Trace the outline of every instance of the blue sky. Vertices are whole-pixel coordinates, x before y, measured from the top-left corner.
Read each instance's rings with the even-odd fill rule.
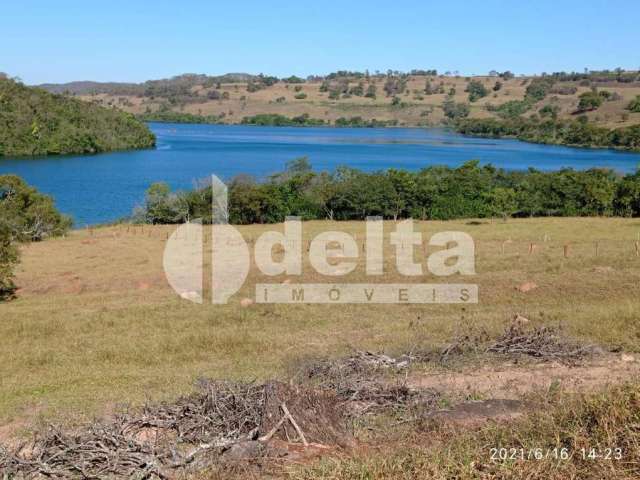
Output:
[[[529,73],[623,67],[631,70],[640,68],[640,0],[557,0],[409,1],[343,0],[281,1],[251,0],[229,1],[99,1],[26,1],[4,2],[0,14],[0,70],[19,77],[29,84],[78,80],[121,81],[141,81],[187,73],[221,74],[228,72],[266,73],[281,76],[293,74],[303,76],[340,70],[436,68],[440,71],[457,70],[464,74],[484,74],[493,69]]]

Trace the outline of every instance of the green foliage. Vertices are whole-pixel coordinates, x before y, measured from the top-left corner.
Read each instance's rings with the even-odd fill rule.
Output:
[[[448,97],[443,103],[442,107],[445,115],[449,119],[455,121],[468,117],[470,112],[470,108],[468,104],[464,103],[455,103],[452,97]]]
[[[14,156],[82,153],[96,153],[117,150],[139,148],[149,148],[155,146],[155,137],[144,124],[139,121],[132,115],[119,111],[105,108],[64,96],[52,94],[40,89],[27,87],[12,80],[0,78],[0,156]]]
[[[474,102],[488,95],[489,92],[482,82],[475,80],[471,80],[467,85],[465,90],[469,95],[469,101]]]
[[[9,229],[13,240],[24,242],[29,241],[38,241],[48,237],[63,235],[72,225],[71,219],[58,212],[51,197],[40,193],[34,188],[26,184],[21,178],[14,175],[0,175],[0,223]]]
[[[0,301],[4,300],[11,296],[15,290],[15,286],[13,282],[13,270],[18,261],[18,251],[12,241],[12,236],[9,226],[0,221]]]
[[[640,95],[637,95],[635,99],[631,101],[627,107],[628,110],[635,113],[640,113]]]
[[[260,114],[250,117],[244,117],[241,123],[248,125],[271,126],[317,126],[325,124],[324,120],[311,118],[306,114],[291,118],[278,114]]]
[[[397,120],[389,120],[385,121],[376,119],[366,120],[359,116],[349,118],[341,117],[335,120],[335,126],[340,127],[363,127],[367,128],[378,127],[384,127],[393,126],[397,125]]]
[[[302,92],[295,94],[294,98],[300,100],[305,99],[307,98],[307,94],[303,92]]]
[[[582,93],[579,97],[578,111],[581,112],[591,111],[595,110],[601,106],[605,99],[607,95],[603,95],[604,92],[591,91],[589,92]]]
[[[561,144],[586,147],[604,147],[628,150],[640,150],[640,125],[610,129],[589,123],[585,116],[574,120],[565,121],[552,119],[542,121],[518,117],[507,120],[487,119],[466,119],[458,121],[455,129],[460,133],[477,136],[496,137],[513,137],[526,141],[540,143]]]
[[[554,172],[541,172],[533,169],[525,172],[504,171],[472,160],[457,168],[431,167],[415,172],[394,169],[369,173],[342,166],[333,172],[313,172],[307,158],[300,158],[288,163],[285,171],[270,177],[268,181],[260,183],[246,176],[235,178],[229,185],[230,222],[236,224],[282,222],[286,216],[299,216],[306,219],[363,220],[368,216],[377,215],[392,219],[406,218],[446,220],[465,218],[528,216],[592,216],[611,215],[640,216],[640,173],[621,178],[609,170],[599,169],[580,171],[565,169]],[[177,223],[199,217],[206,223],[211,221],[211,191],[204,187],[188,192],[171,193],[166,185],[154,185],[147,194],[145,214],[137,216],[150,223]]]
[[[487,110],[495,112],[502,118],[512,118],[517,117],[527,112],[531,107],[531,103],[527,101],[512,100],[504,103],[496,107],[491,107],[487,105]]]
[[[560,111],[560,108],[556,105],[546,104],[548,105],[543,106],[539,111],[540,116],[544,118],[549,117],[554,120],[556,120]]]
[[[525,99],[535,102],[543,100],[547,95],[553,86],[555,82],[553,78],[549,77],[543,77],[539,78],[534,78],[531,82],[527,87],[525,91]]]
[[[10,297],[14,290],[13,277],[13,269],[18,261],[18,253],[15,243],[20,242],[38,241],[44,238],[65,234],[71,225],[71,220],[57,212],[51,197],[42,194],[15,175],[1,175],[0,180],[0,300]]]
[[[294,75],[291,76],[282,80],[286,83],[292,84],[296,84],[305,83],[305,80],[301,78]]]
[[[193,114],[184,112],[177,112],[169,110],[161,110],[161,111],[139,115],[137,118],[142,121],[149,122],[172,123],[182,123],[205,124],[217,124],[222,123],[222,119],[224,118],[224,113],[222,116],[218,115],[210,115],[206,116]]]
[[[365,97],[375,99],[376,97],[376,93],[377,89],[376,85],[372,84],[369,84],[367,88],[367,90],[365,94]]]

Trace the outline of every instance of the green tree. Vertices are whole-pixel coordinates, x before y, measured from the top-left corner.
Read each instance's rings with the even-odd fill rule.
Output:
[[[469,93],[469,101],[474,102],[488,95],[488,91],[486,87],[485,87],[483,83],[477,80],[472,80],[468,83],[465,91]]]
[[[51,197],[42,194],[15,175],[0,175],[0,221],[11,233],[12,239],[20,242],[31,241],[38,241],[48,237],[58,236],[66,233],[73,223],[70,218],[59,213]]]
[[[635,113],[640,113],[640,95],[637,95],[635,99],[630,102],[627,107],[628,110]]]
[[[591,92],[586,92],[580,95],[579,98],[578,111],[581,112],[592,111],[597,109],[601,106],[604,101],[604,97],[595,91],[589,91]]]

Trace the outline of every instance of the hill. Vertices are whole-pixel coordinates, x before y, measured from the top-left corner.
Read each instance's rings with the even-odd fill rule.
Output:
[[[217,76],[189,74],[167,79],[150,81],[139,84],[89,83],[42,86],[52,91],[68,91],[82,99],[117,108],[152,119],[192,122],[195,116],[208,123],[251,123],[251,119],[257,116],[263,124],[264,115],[279,115],[290,119],[308,117],[310,124],[369,126],[386,125],[409,126],[440,126],[462,118],[504,120],[516,117],[520,118],[572,120],[584,116],[593,124],[611,129],[640,124],[640,108],[629,108],[640,94],[640,73],[620,70],[579,73],[561,72],[536,76],[516,76],[509,72],[493,72],[485,76],[467,77],[450,73],[440,74],[432,70],[422,71],[414,70],[408,73],[398,72],[377,73],[342,71],[320,76],[278,78],[264,75],[232,74]],[[277,124],[285,124],[281,117],[274,117]]]
[[[156,138],[145,125],[130,114],[62,95],[52,94],[42,89],[29,87],[7,78],[0,78],[0,156],[45,155],[52,154],[95,153],[117,150],[154,147]]]

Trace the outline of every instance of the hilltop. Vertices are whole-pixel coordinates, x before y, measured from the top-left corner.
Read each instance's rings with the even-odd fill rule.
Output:
[[[378,73],[342,71],[320,76],[278,78],[270,76],[239,73],[214,76],[187,74],[168,79],[148,81],[140,84],[83,82],[55,85],[50,84],[41,86],[53,92],[65,92],[96,104],[115,107],[151,120],[236,124],[241,123],[276,124],[326,124],[342,126],[437,126],[451,123],[463,118],[508,120],[514,118],[571,121],[583,116],[591,123],[611,129],[640,124],[640,73],[619,70],[577,73],[562,72],[535,76],[517,76],[509,72],[493,72],[485,76],[467,77],[450,73],[440,74],[434,70]]]
[[[86,102],[64,95],[53,94],[42,89],[29,87],[5,77],[0,77],[0,156],[45,155],[51,154],[96,153],[117,150],[154,147],[155,137],[146,126],[132,115],[123,111]]]

